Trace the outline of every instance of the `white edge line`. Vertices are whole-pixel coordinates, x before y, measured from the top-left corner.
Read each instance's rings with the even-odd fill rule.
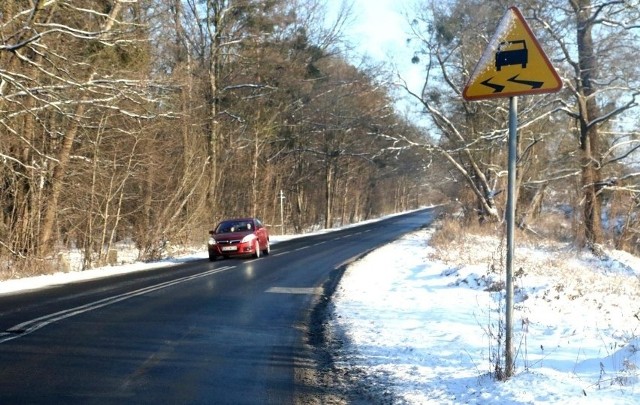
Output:
[[[61,311],[24,322],[6,329],[7,332],[0,334],[0,344],[29,334],[43,327],[61,320],[93,310],[97,309],[134,297],[142,295],[159,290],[188,281],[204,277],[235,268],[235,266],[226,266],[224,267],[210,270],[206,272],[177,279],[151,286],[107,298],[73,308]]]

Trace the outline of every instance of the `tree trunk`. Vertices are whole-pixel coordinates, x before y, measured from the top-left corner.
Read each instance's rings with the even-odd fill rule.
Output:
[[[592,80],[596,69],[596,62],[592,34],[593,19],[591,15],[592,9],[591,0],[575,0],[571,1],[577,16],[577,39],[580,73],[578,86],[580,118],[579,122],[582,177],[582,185],[584,196],[584,227],[586,242],[589,247],[602,242],[601,201],[598,188],[601,181],[600,165],[601,159],[599,149],[599,135],[597,126],[593,123],[600,115]]]
[[[71,152],[80,123],[76,120],[70,119],[70,127],[64,137],[58,158],[57,164],[54,168],[51,180],[51,189],[44,212],[38,240],[38,254],[42,256],[48,254],[52,246],[52,238],[56,216],[58,209],[58,201],[62,190]],[[111,30],[118,17],[122,7],[122,2],[115,2],[108,15],[101,24],[101,32],[105,35]],[[85,110],[84,99],[82,96],[76,107],[73,117],[83,117]],[[92,70],[87,74],[87,78],[91,78],[94,74],[96,70]]]
[[[327,160],[325,170],[325,229],[328,229],[332,227],[332,201],[333,195],[332,191],[333,185],[333,178],[334,174],[332,162]]]
[[[548,185],[549,184],[545,183],[538,188],[529,204],[520,218],[518,222],[518,227],[521,229],[528,229],[528,219],[536,216],[539,212],[542,206],[542,202]]]
[[[210,206],[214,211],[217,205],[216,192],[218,185],[218,159],[219,127],[217,117],[219,112],[220,94],[219,80],[222,66],[221,56],[223,21],[224,16],[227,11],[223,2],[207,2],[207,6],[211,8],[207,12],[208,19],[207,24],[210,38],[208,76],[209,74],[209,114],[208,121],[209,129],[208,140],[209,174],[209,196]]]
[[[251,186],[251,215],[255,217],[258,215],[258,190],[260,182],[259,177],[259,166],[260,144],[259,135],[257,130],[254,134],[255,138],[253,144],[253,150]]]
[[[58,163],[54,168],[51,180],[51,191],[45,208],[40,231],[38,247],[38,252],[40,256],[47,255],[51,247],[51,241],[56,215],[58,211],[58,201],[64,184],[64,180],[73,144],[80,124],[76,122],[69,129],[65,135],[60,152],[58,156]],[[83,116],[85,108],[82,102],[77,105],[74,116],[79,117]]]

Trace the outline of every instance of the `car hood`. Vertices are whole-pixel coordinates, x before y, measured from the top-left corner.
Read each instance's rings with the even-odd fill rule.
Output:
[[[213,236],[216,240],[217,241],[225,241],[236,240],[240,241],[241,240],[246,236],[250,234],[252,234],[252,232],[235,232],[231,233],[226,233],[214,234]]]

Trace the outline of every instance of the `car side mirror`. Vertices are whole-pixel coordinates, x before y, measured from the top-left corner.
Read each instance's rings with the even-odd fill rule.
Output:
[[[215,231],[214,230],[210,230],[209,233],[209,234],[213,236],[215,233]]]

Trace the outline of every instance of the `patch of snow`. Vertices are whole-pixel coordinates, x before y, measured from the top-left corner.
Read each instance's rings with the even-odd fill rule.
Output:
[[[497,357],[504,356],[498,343],[504,310],[504,291],[499,288],[504,277],[500,272],[500,241],[490,237],[470,236],[462,251],[453,245],[442,254],[429,246],[431,231],[421,230],[373,252],[348,268],[334,296],[334,314],[330,329],[343,338],[338,350],[338,368],[360,370],[362,385],[392,392],[402,403],[419,404],[498,403],[623,404],[640,403],[638,380],[640,321],[640,264],[637,259],[623,252],[611,252],[608,258],[601,260],[590,254],[567,251],[560,246],[516,248],[516,301],[514,311],[514,342],[516,374],[504,383],[493,378]]]

